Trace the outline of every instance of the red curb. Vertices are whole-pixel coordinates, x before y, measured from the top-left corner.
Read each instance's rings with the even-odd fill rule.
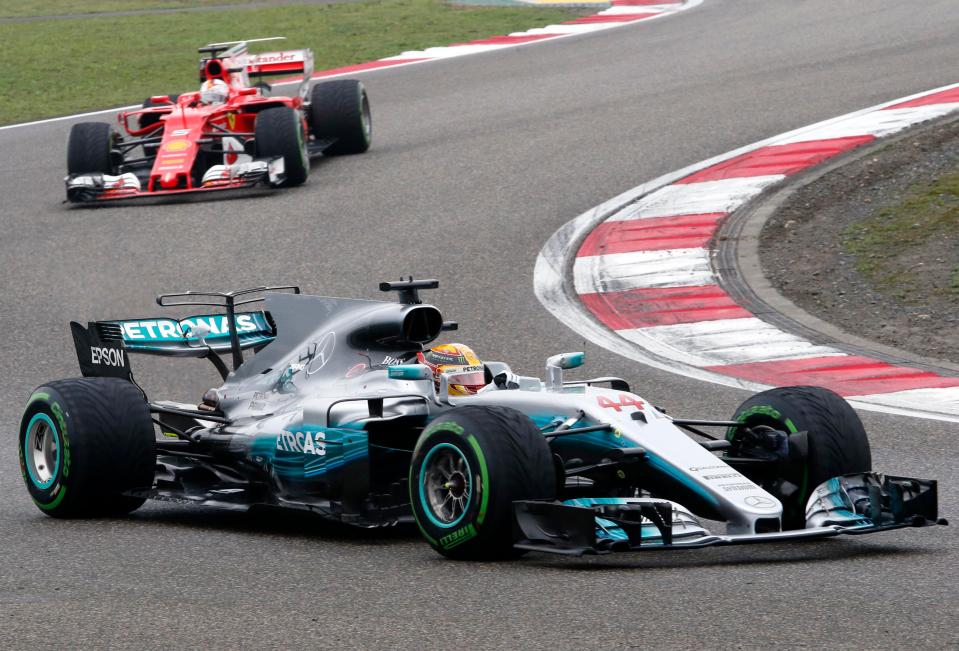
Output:
[[[676,184],[684,184],[725,179],[784,174],[788,175],[797,173],[839,154],[875,140],[873,135],[864,135],[824,140],[820,140],[764,147],[705,169],[681,180]]]
[[[617,330],[666,325],[672,325],[714,320],[753,317],[751,313],[736,304],[730,296],[717,285],[674,288],[643,288],[617,292],[583,294],[579,296],[585,306],[607,327]]]

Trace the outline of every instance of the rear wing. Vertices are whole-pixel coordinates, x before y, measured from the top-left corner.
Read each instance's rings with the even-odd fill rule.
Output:
[[[182,319],[158,318],[89,322],[86,328],[74,321],[70,324],[81,372],[85,377],[117,377],[132,380],[131,367],[127,354],[134,353],[180,357],[210,358],[224,376],[228,371],[219,359],[217,353],[228,353],[234,350],[227,316],[222,314],[206,314],[187,317]],[[276,332],[268,313],[263,311],[235,313],[234,320],[239,349],[243,350],[265,345],[275,338]]]
[[[70,322],[81,371],[84,376],[109,376],[131,378],[127,352],[168,356],[187,356],[209,359],[225,379],[229,371],[220,357],[220,353],[231,353],[234,371],[243,363],[242,350],[264,346],[276,338],[276,329],[268,311],[236,311],[236,307],[263,300],[264,294],[277,291],[299,293],[299,288],[294,286],[258,287],[230,292],[187,292],[159,295],[156,302],[162,306],[207,306],[224,308],[226,313],[196,315],[178,319],[168,318],[130,319],[90,322],[86,328],[75,322]]]
[[[95,322],[90,324],[102,340],[113,341],[122,341],[125,349],[134,352],[149,354],[177,356],[202,356],[209,348],[216,352],[228,352],[232,350],[228,317],[223,314],[205,314],[187,317],[179,320],[168,318],[135,319]],[[234,320],[241,350],[271,342],[275,337],[275,331],[265,311],[235,313]]]
[[[308,49],[303,49],[260,53],[262,54],[249,55],[245,67],[246,75],[259,77],[268,76],[287,76],[302,75],[302,80],[298,94],[305,99],[306,94],[314,69],[314,60],[312,51]]]

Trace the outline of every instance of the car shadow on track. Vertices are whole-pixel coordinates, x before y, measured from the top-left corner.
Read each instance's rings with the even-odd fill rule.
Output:
[[[901,545],[888,545],[849,540],[832,540],[820,542],[811,542],[777,545],[745,546],[689,550],[637,552],[597,557],[584,557],[585,562],[571,563],[560,558],[529,557],[527,564],[587,572],[635,570],[649,571],[722,566],[783,565],[814,563],[846,562],[853,559],[867,560],[891,557],[913,558],[941,553],[934,549]]]
[[[295,188],[281,189],[264,187],[216,191],[153,196],[147,195],[139,197],[117,200],[97,201],[70,204],[66,201],[60,202],[72,211],[97,210],[108,208],[118,208],[122,207],[195,204],[225,201],[225,202],[249,199],[260,199],[274,196],[280,192],[289,192]]]
[[[413,523],[402,523],[390,526],[363,528],[325,519],[315,514],[266,508],[257,508],[248,512],[228,511],[214,508],[196,507],[185,508],[164,505],[157,508],[149,508],[139,511],[126,520],[167,525],[246,534],[318,539],[343,543],[369,544],[373,543],[404,542],[420,539],[420,535]]]
[[[585,572],[637,570],[649,571],[722,566],[771,566],[814,563],[818,564],[854,560],[904,559],[943,554],[934,546],[906,542],[889,544],[855,539],[832,539],[827,541],[721,547],[668,551],[664,550],[577,557],[531,553],[510,564],[528,568],[546,568]],[[355,546],[387,546],[421,542],[426,557],[439,562],[447,562],[429,549],[413,522],[374,528],[362,528],[325,519],[317,515],[280,509],[260,508],[248,512],[226,511],[209,507],[188,507],[160,504],[152,508],[146,508],[129,517],[116,521],[149,526],[180,527],[241,534],[253,537],[276,537],[306,539]]]

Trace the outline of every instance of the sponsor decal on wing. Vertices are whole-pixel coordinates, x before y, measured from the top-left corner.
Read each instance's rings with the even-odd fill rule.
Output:
[[[201,341],[215,349],[228,349],[230,345],[229,340],[229,324],[226,314],[192,316],[179,320],[164,318],[112,321],[121,327],[124,344],[130,349],[154,349],[175,348],[185,346],[195,347],[201,345]],[[241,345],[245,346],[272,341],[273,331],[263,312],[244,312],[235,315],[236,330],[239,336]]]

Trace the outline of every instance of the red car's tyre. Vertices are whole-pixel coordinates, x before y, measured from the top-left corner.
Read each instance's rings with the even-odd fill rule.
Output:
[[[75,124],[71,129],[68,140],[67,155],[67,166],[69,174],[99,173],[106,174],[117,174],[117,165],[113,148],[119,136],[115,130],[108,123],[92,122]]]
[[[335,80],[314,85],[311,91],[309,115],[312,134],[318,139],[332,139],[336,142],[324,152],[330,155],[357,154],[369,150],[372,137],[372,120],[368,96],[362,83],[356,80]]]
[[[287,107],[277,107],[264,110],[257,114],[255,125],[255,139],[258,158],[283,157],[286,177],[280,186],[289,186],[300,185],[307,180],[310,168],[303,125],[299,112]]]

